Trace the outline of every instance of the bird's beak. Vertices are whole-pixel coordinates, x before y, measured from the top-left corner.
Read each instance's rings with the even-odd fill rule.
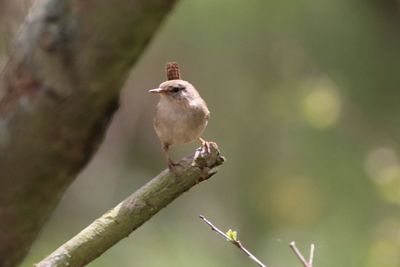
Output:
[[[164,90],[160,88],[154,88],[156,89],[152,89],[147,92],[154,93],[161,93],[165,91],[166,90]]]

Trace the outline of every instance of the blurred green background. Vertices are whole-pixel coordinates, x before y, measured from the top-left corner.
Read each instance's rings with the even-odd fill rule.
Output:
[[[183,78],[192,82],[199,90],[211,110],[211,119],[203,138],[217,142],[227,160],[216,176],[185,194],[124,240],[88,266],[256,266],[245,255],[219,237],[197,218],[201,213],[224,230],[230,228],[238,230],[240,240],[267,265],[272,267],[301,266],[288,247],[288,243],[294,239],[306,255],[311,241],[316,244],[315,266],[400,267],[400,125],[399,120],[400,48],[400,2],[393,0],[303,0],[239,1],[181,0],[133,69],[121,95],[121,106],[98,153],[69,190],[32,249],[23,266],[30,266],[41,259],[138,188],[165,167],[163,154],[151,124],[158,98],[146,92],[164,80],[164,63],[175,59],[180,63]],[[193,151],[197,143],[174,149],[175,159]]]

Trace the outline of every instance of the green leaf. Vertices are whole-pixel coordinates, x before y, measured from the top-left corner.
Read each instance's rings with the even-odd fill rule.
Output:
[[[226,234],[228,237],[228,241],[237,241],[237,231],[234,231],[230,229],[226,232]]]

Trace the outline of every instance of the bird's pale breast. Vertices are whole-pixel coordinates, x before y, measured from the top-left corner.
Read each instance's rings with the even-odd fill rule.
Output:
[[[163,143],[167,143],[172,145],[188,143],[200,137],[208,122],[209,112],[206,106],[193,103],[189,106],[179,105],[166,100],[166,101],[161,100],[157,106],[157,113],[154,122],[154,127],[158,136]]]

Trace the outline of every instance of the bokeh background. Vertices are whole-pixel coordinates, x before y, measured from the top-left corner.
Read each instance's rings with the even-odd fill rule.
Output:
[[[70,188],[37,240],[23,266],[30,266],[41,259],[138,188],[165,167],[163,154],[151,124],[157,99],[146,91],[164,81],[164,62],[175,60],[180,63],[183,77],[194,84],[207,102],[212,114],[204,138],[218,143],[227,160],[216,176],[192,189],[90,265],[94,267],[113,266],[256,266],[245,255],[219,237],[197,218],[201,213],[221,228],[238,230],[240,240],[267,265],[272,267],[301,266],[287,246],[294,239],[306,255],[311,242],[316,244],[315,266],[400,267],[400,90],[400,3],[395,0],[368,0],[238,1],[184,0],[179,2],[134,68],[121,94],[121,108],[115,116],[104,141],[97,154]],[[6,41],[26,11],[26,0],[7,10],[3,5],[1,30]],[[193,151],[197,143],[174,149],[174,159]],[[0,47],[4,59],[8,49],[5,40]]]

